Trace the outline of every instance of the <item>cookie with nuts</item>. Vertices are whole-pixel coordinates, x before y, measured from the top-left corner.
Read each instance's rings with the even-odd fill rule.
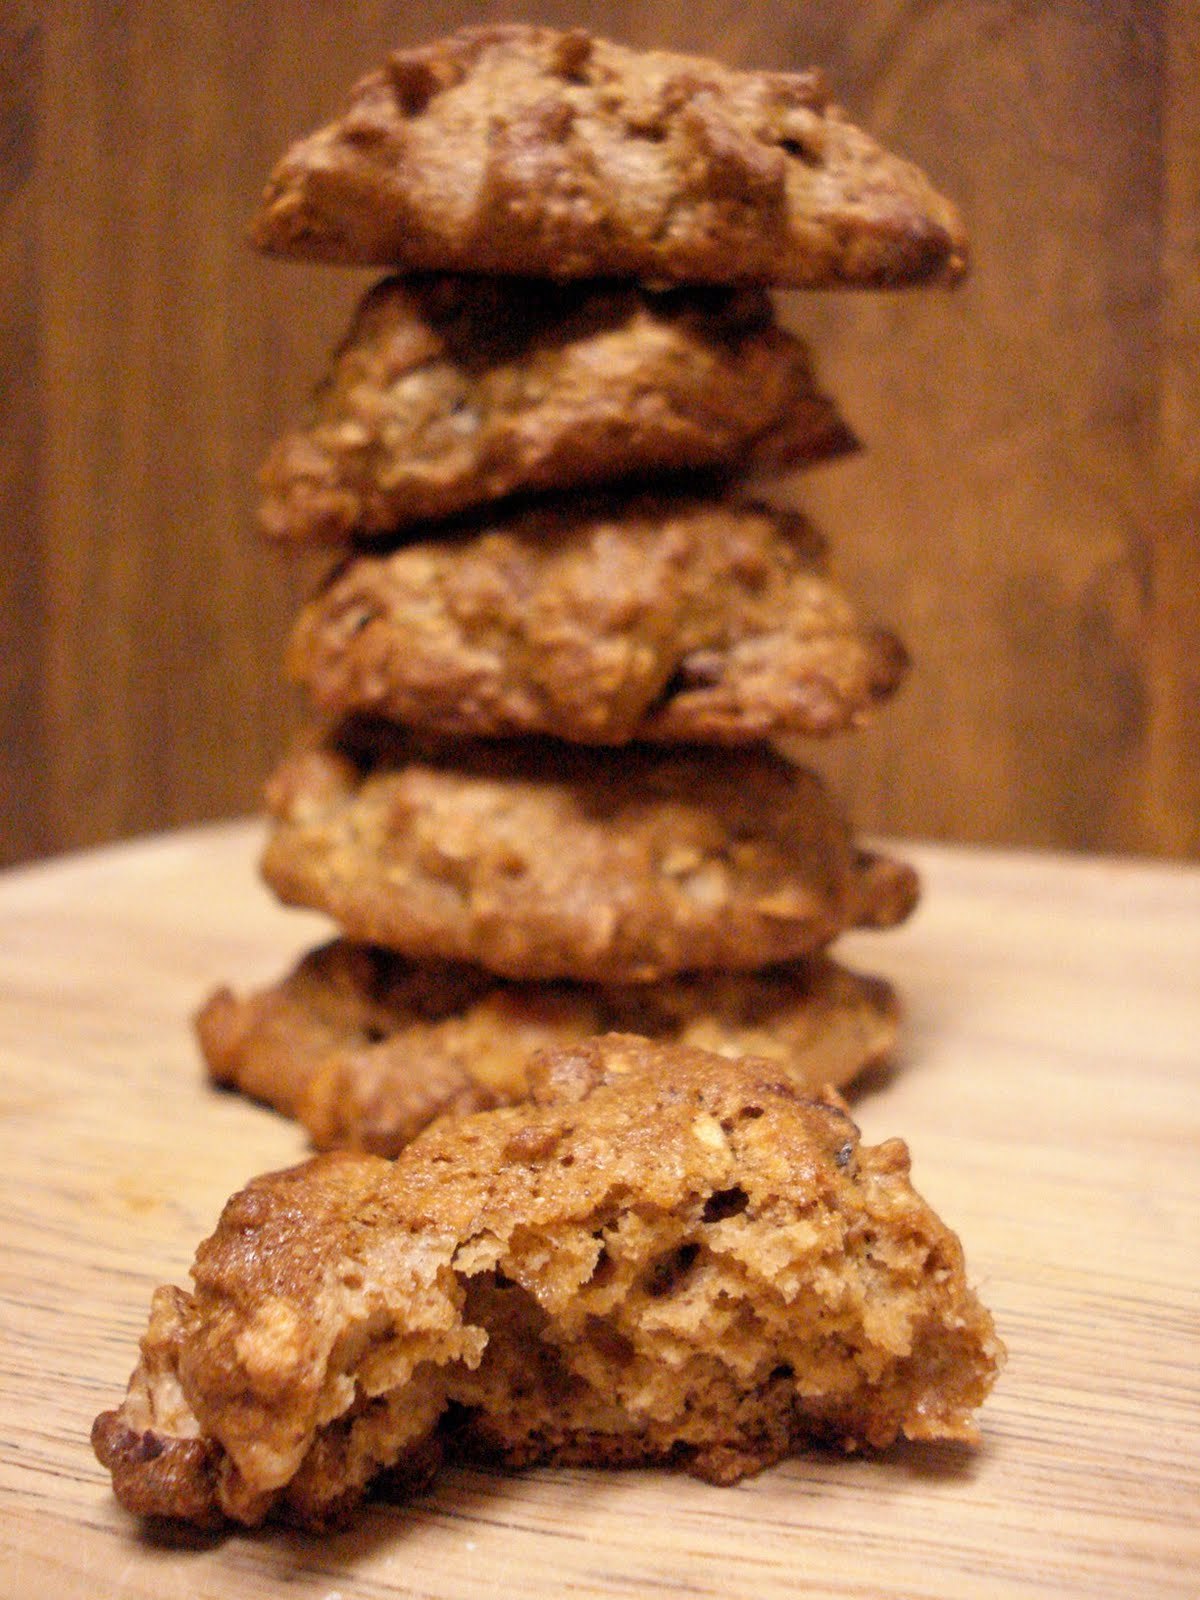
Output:
[[[847,925],[890,925],[911,911],[918,891],[911,868],[857,851],[843,815],[817,776],[758,746],[736,751],[632,745],[611,752],[540,739],[432,742],[377,719],[348,719],[325,738],[287,758],[268,784],[267,801],[275,822],[263,859],[264,876],[283,901],[325,911],[356,941],[381,944],[417,959],[469,961],[511,978],[570,978],[601,983],[652,981],[672,972],[703,968],[750,969],[822,949]]]
[[[891,986],[818,955],[747,972],[681,974],[642,984],[602,985],[564,981],[508,981],[470,965],[412,961],[386,949],[338,939],[308,953],[277,982],[243,995],[223,986],[209,997],[196,1018],[197,1034],[213,1081],[255,1097],[303,1123],[317,1148],[357,1148],[392,1157],[435,1118],[518,1101],[528,1096],[527,1062],[535,1049],[560,1048],[612,1031],[705,1048],[725,1057],[757,1054],[776,1063],[786,1081],[815,1092],[827,1084],[842,1086],[889,1058],[898,1036],[899,1006]]]
[[[819,74],[739,71],[704,58],[659,51],[637,51],[573,30],[512,24],[468,29],[421,48],[396,51],[355,87],[341,115],[288,150],[272,174],[252,234],[260,249],[301,259],[348,264],[508,274],[554,279],[620,277],[646,282],[888,287],[957,279],[966,267],[966,242],[959,216],[917,167],[888,151],[848,120],[831,100]]]
[[[394,537],[422,520],[446,518],[513,493],[576,488],[656,473],[703,469],[791,469],[851,450],[857,441],[817,381],[805,344],[778,326],[765,291],[686,288],[656,292],[627,283],[560,283],[451,274],[424,274],[379,282],[363,300],[303,423],[275,443],[261,472],[260,527],[275,541],[341,543]]]
[[[645,492],[621,496],[567,497],[472,521],[377,555],[362,553],[342,564],[301,612],[288,649],[289,671],[322,711],[338,714],[369,712],[438,733],[492,737],[540,733],[581,743],[618,744],[632,740],[742,744],[789,735],[829,735],[861,724],[898,687],[908,662],[900,641],[884,628],[864,623],[829,574],[824,540],[803,516],[727,498]]]
[[[1005,1355],[989,1314],[968,1284],[960,1241],[913,1189],[901,1140],[867,1147],[839,1104],[805,1097],[770,1063],[612,1035],[534,1061],[527,1103],[438,1121],[393,1161],[342,1151],[256,1180],[231,1200],[195,1259],[193,1290],[159,1289],[125,1402],[95,1420],[92,1443],[128,1510],[211,1525],[283,1519],[317,1529],[345,1518],[373,1488],[394,1494],[431,1475],[443,1455],[480,1456],[512,1466],[673,1464],[713,1483],[730,1484],[816,1441],[845,1449],[884,1448],[897,1438],[966,1441]]]

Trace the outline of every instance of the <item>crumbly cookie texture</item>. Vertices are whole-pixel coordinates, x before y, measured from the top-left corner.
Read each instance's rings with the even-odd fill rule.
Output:
[[[746,973],[685,974],[648,984],[610,986],[501,980],[475,966],[413,962],[386,950],[338,939],[310,952],[277,983],[241,997],[225,986],[211,994],[196,1018],[197,1033],[212,1079],[257,1098],[303,1123],[318,1148],[355,1148],[393,1157],[436,1117],[516,1102],[528,1096],[527,1064],[535,1049],[562,1048],[609,1031],[706,1048],[724,1057],[755,1054],[775,1062],[783,1080],[810,1091],[847,1084],[865,1069],[888,1060],[898,1037],[899,1007],[891,986],[818,956]]]
[[[614,277],[678,283],[891,286],[957,279],[966,267],[966,242],[959,216],[916,167],[884,150],[832,105],[818,73],[739,72],[702,58],[633,50],[575,31],[506,24],[466,30],[423,48],[397,51],[355,87],[341,116],[288,150],[271,177],[252,235],[263,250],[304,259],[349,264],[524,275],[556,279]]]
[[[741,744],[787,735],[827,735],[860,725],[899,685],[908,662],[901,643],[883,628],[864,625],[829,576],[824,542],[802,515],[726,499],[644,492],[543,502],[378,555],[358,554],[333,574],[297,619],[289,650],[289,672],[323,712],[373,712],[409,726],[455,735],[503,736],[538,732],[583,743],[614,744],[635,740]]]
[[[854,449],[854,436],[817,384],[805,346],[777,325],[764,290],[680,289],[657,293],[632,285],[535,281],[439,274],[386,279],[367,294],[302,427],[285,435],[270,452],[262,473],[261,529],[274,540],[342,543],[392,534],[421,520],[442,518],[520,491],[565,489],[657,472],[709,468],[786,469]]]
[[[1004,1356],[990,1317],[967,1284],[960,1242],[910,1186],[908,1150],[899,1139],[866,1148],[840,1106],[800,1096],[776,1065],[611,1035],[537,1060],[530,1103],[437,1122],[395,1160],[339,1152],[255,1181],[232,1200],[195,1259],[193,1292],[159,1289],[124,1405],[97,1418],[92,1441],[123,1505],[138,1514],[254,1524],[273,1516],[318,1528],[343,1517],[371,1488],[395,1489],[431,1473],[443,1450],[478,1453],[511,1465],[672,1463],[714,1483],[731,1483],[817,1440],[847,1449],[886,1446],[897,1438],[974,1440],[973,1410],[984,1400]]]
[[[275,823],[263,860],[264,877],[283,901],[327,912],[352,939],[386,946],[415,958],[471,961],[509,978],[571,978],[602,983],[646,981],[697,968],[747,969],[811,953],[851,924],[887,925],[905,915],[916,899],[916,879],[909,869],[855,852],[845,821],[818,779],[759,746],[737,751],[629,746],[610,752],[537,739],[422,743],[389,722],[350,719],[324,741],[285,760],[266,788]]]

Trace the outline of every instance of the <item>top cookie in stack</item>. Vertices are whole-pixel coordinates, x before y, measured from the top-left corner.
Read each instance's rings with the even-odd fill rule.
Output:
[[[767,742],[782,734],[826,735],[858,725],[901,681],[905,652],[889,632],[862,624],[828,575],[824,543],[804,518],[746,501],[738,475],[825,460],[854,444],[800,342],[777,326],[765,287],[952,282],[966,262],[958,218],[921,175],[844,120],[814,74],[742,73],[676,54],[633,52],[577,32],[513,26],[468,30],[426,49],[398,52],[356,87],[343,116],[289,151],[273,176],[254,234],[261,248],[306,259],[399,269],[367,295],[304,427],[286,436],[267,461],[262,526],[277,541],[341,544],[346,555],[298,619],[288,664],[333,725],[285,762],[268,787],[275,823],[263,870],[284,901],[330,912],[343,936],[275,988],[243,1000],[222,989],[200,1014],[200,1035],[213,1072],[302,1117],[318,1139],[393,1151],[444,1106],[489,1105],[523,1094],[523,1042],[562,1043],[635,1014],[655,1036],[774,1056],[797,1083],[845,1082],[891,1047],[897,1008],[886,985],[845,972],[823,953],[844,927],[897,923],[916,900],[911,870],[861,851],[822,782],[779,757]]]
[[[841,284],[884,287],[957,278],[965,268],[965,240],[957,214],[916,168],[883,150],[832,106],[819,73],[736,72],[713,62],[666,52],[638,52],[574,31],[513,25],[465,30],[428,47],[397,52],[356,86],[342,116],[288,152],[271,179],[253,237],[263,250],[313,261],[566,279],[613,277],[648,282],[771,285],[822,289]]]

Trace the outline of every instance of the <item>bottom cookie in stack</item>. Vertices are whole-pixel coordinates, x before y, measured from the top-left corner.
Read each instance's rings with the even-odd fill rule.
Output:
[[[854,973],[821,954],[751,972],[681,974],[646,984],[600,985],[571,982],[503,980],[468,964],[416,963],[388,950],[339,939],[309,953],[280,982],[240,998],[226,986],[207,999],[195,1022],[212,1081],[238,1090],[301,1122],[318,1148],[356,1148],[392,1157],[438,1115],[476,1111],[521,1100],[529,1093],[527,1062],[536,1049],[576,1046],[592,1035],[617,1032],[706,1049],[724,1057],[755,1055],[777,1063],[782,1080],[814,1093],[827,1084],[843,1088],[867,1069],[887,1061],[895,1048],[900,1014],[895,994],[884,980]]]

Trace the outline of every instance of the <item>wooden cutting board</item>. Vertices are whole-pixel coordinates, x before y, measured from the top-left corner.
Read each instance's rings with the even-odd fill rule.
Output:
[[[254,875],[259,826],[239,823],[121,847],[0,877],[0,1593],[22,1600],[408,1596],[784,1596],[1197,1595],[1200,1587],[1200,870],[930,848],[909,851],[926,875],[925,905],[905,930],[844,940],[851,962],[887,974],[901,987],[911,1010],[902,1059],[861,1093],[856,1110],[868,1141],[900,1132],[912,1145],[915,1183],[963,1236],[971,1271],[1009,1346],[1009,1365],[983,1415],[979,1448],[901,1446],[875,1458],[801,1457],[730,1490],[659,1472],[540,1471],[513,1477],[457,1469],[411,1507],[370,1509],[350,1532],[321,1541],[279,1531],[214,1538],[143,1529],[117,1509],[87,1443],[91,1418],[121,1396],[154,1285],[179,1281],[226,1197],[253,1173],[301,1157],[305,1146],[294,1126],[205,1085],[189,1031],[189,1013],[218,981],[242,987],[267,979],[326,930],[321,920],[274,906]]]

